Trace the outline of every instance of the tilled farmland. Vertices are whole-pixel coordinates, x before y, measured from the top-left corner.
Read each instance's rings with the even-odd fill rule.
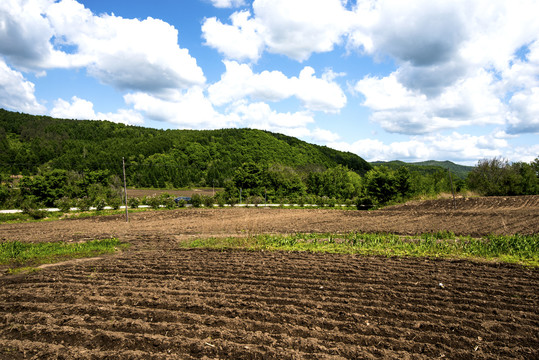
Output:
[[[336,231],[362,230],[378,222],[392,228],[400,213],[404,224],[407,212],[422,219],[427,230],[444,230],[443,225],[465,220],[467,212],[470,223],[482,223],[481,227],[463,228],[461,233],[489,231],[484,217],[504,220],[492,223],[491,232],[534,232],[538,211],[537,198],[527,198],[525,204],[454,210],[433,203],[413,204],[400,208],[366,213],[329,210],[210,209],[139,213],[126,225],[115,217],[41,223],[0,225],[0,239],[30,241],[51,240],[63,231],[65,241],[74,241],[103,234],[114,236],[132,244],[131,248],[115,255],[51,266],[30,274],[0,277],[0,359],[269,359],[372,359],[376,358],[409,359],[487,359],[500,358],[533,359],[539,357],[539,271],[515,265],[455,260],[369,257],[329,254],[192,250],[181,249],[176,245],[187,237],[271,232],[275,233]],[[404,233],[410,232],[419,225],[410,217],[412,224]]]

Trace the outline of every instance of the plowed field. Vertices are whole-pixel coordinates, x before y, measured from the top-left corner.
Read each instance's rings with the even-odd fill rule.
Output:
[[[463,200],[454,210],[452,201],[417,203],[371,212],[323,210],[249,209],[200,209],[135,213],[128,225],[118,216],[41,223],[0,225],[0,239],[27,241],[76,240],[114,235],[133,244],[130,249],[116,255],[52,266],[35,273],[16,276],[0,275],[0,359],[197,359],[201,358],[252,359],[360,359],[381,358],[404,359],[493,359],[500,358],[539,359],[539,271],[514,265],[428,259],[364,257],[350,255],[192,250],[180,250],[176,244],[188,237],[301,232],[389,231],[405,234],[447,230],[462,234],[511,233],[539,233],[539,197]]]

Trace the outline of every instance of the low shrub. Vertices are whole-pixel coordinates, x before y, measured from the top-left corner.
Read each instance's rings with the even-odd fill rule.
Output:
[[[201,207],[203,200],[201,195],[199,194],[193,194],[190,201],[192,206],[196,208],[197,208]]]
[[[215,201],[214,197],[210,196],[203,196],[202,198],[202,202],[204,205],[204,206],[209,208],[213,207]]]
[[[69,212],[73,204],[73,201],[67,197],[63,197],[59,199],[58,199],[54,202],[55,206],[63,213]]]
[[[92,202],[89,198],[85,196],[85,197],[77,199],[76,202],[76,207],[81,211],[89,211],[92,204]]]
[[[133,209],[137,209],[139,206],[141,202],[139,198],[135,197],[132,197],[128,198],[128,203],[129,207]]]
[[[150,196],[146,198],[147,205],[148,205],[153,209],[159,209],[161,204],[161,200],[159,197],[155,196]]]
[[[101,211],[105,208],[106,204],[106,202],[104,198],[103,197],[100,197],[96,198],[93,204],[97,211]]]
[[[118,197],[110,197],[107,202],[110,207],[115,210],[119,209],[122,204],[122,198]]]
[[[177,206],[182,208],[185,207],[187,202],[185,200],[181,199],[177,201]]]
[[[375,207],[375,201],[370,197],[366,196],[362,196],[362,197],[357,198],[356,206],[358,210],[367,210],[371,209]]]
[[[174,209],[172,208],[176,207],[176,203],[172,197],[164,197],[166,198],[162,198],[161,201],[162,205],[163,205],[168,209]]]

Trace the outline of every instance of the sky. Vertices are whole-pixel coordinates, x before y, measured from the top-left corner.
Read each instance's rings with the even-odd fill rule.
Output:
[[[61,118],[101,120],[164,129],[254,128],[290,135],[306,141],[357,154],[369,161],[403,161],[448,160],[468,166],[493,157],[529,162],[539,156],[539,0],[197,0],[1,0],[0,5],[0,107],[9,110]]]

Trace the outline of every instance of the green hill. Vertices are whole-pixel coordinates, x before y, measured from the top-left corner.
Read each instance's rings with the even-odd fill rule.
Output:
[[[411,163],[407,163],[402,161],[395,160],[395,161],[384,162],[384,161],[371,162],[370,164],[374,166],[379,166],[383,165],[392,169],[396,169],[403,166],[407,167],[411,171],[415,171],[424,174],[430,174],[441,170],[442,169],[447,171],[448,167],[453,174],[462,179],[466,178],[468,174],[473,168],[472,166],[468,166],[456,164],[450,161],[436,161],[432,160],[428,161]]]
[[[253,162],[263,166],[285,166],[301,171],[322,170],[342,165],[363,175],[372,167],[365,160],[352,153],[337,151],[323,146],[313,145],[295,138],[266,131],[247,129],[198,130],[161,130],[113,123],[106,121],[87,121],[56,119],[46,116],[34,116],[0,109],[0,174],[34,174],[41,168],[53,168],[79,171],[109,170],[114,174],[121,174],[122,160],[124,156],[131,175],[130,182],[139,186],[163,186],[165,182],[176,187],[217,183],[221,184],[233,176],[235,170],[244,163]]]

